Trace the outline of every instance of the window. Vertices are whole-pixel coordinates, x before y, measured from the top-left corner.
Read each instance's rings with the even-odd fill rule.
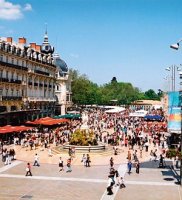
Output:
[[[8,87],[6,90],[6,96],[8,96]]]
[[[14,64],[14,58],[12,58],[11,63]]]
[[[2,78],[3,74],[3,70],[0,70],[0,78]]]
[[[11,96],[13,96],[14,91],[15,90],[11,89]]]
[[[24,66],[24,61],[22,61],[22,66]]]
[[[3,61],[3,55],[0,55],[0,61]]]
[[[6,61],[8,64],[8,56],[6,56]]]
[[[69,95],[66,95],[66,101],[69,101]]]
[[[12,74],[11,79],[14,79],[14,72],[12,72],[11,76]]]
[[[18,98],[19,94],[19,90],[16,91],[16,95]]]
[[[17,65],[19,65],[19,60],[17,60]]]
[[[8,80],[9,73],[10,72],[6,71],[6,77]]]

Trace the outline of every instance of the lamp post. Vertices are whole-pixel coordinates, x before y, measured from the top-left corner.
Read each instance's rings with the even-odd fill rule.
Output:
[[[175,87],[176,77],[176,71],[180,71],[181,70],[180,67],[176,66],[177,65],[173,65],[171,66],[166,68],[165,70],[170,71],[171,71],[171,91],[175,91]]]
[[[180,184],[182,187],[182,91],[180,88],[179,95],[180,111],[180,113],[181,127],[180,132]],[[182,40],[181,38],[176,44],[174,44],[170,45],[170,48],[177,50],[179,49],[179,44]],[[182,72],[180,72],[180,81],[182,78]],[[180,83],[181,85],[181,82]]]

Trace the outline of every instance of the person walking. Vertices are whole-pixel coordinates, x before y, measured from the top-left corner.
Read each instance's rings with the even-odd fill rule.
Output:
[[[114,160],[112,156],[110,159],[110,167],[111,169],[114,165]]]
[[[130,159],[127,164],[128,170],[128,174],[132,173],[131,172],[132,164]]]
[[[52,150],[50,146],[49,148],[48,151],[48,156],[50,157],[54,156],[52,154]]]
[[[83,165],[86,166],[86,162],[87,158],[85,154],[83,154],[81,161],[82,163],[83,161]]]
[[[24,176],[32,176],[30,163],[27,163],[26,170],[26,175]]]
[[[71,172],[72,171],[71,166],[71,159],[70,157],[67,161],[67,171],[65,172]]]
[[[113,187],[113,181],[111,177],[111,175],[109,175],[108,178],[107,189],[107,193],[108,191],[107,195],[112,195],[113,193],[112,189]]]
[[[36,152],[34,159],[34,163],[33,166],[37,166],[40,167],[39,161],[39,157]]]
[[[136,163],[136,173],[139,174],[140,164],[138,160]]]
[[[86,159],[86,167],[90,167],[90,162],[91,162],[89,154],[87,154]]]
[[[63,161],[61,157],[59,159],[59,165],[60,169],[59,172],[62,171],[64,171],[63,165]]]

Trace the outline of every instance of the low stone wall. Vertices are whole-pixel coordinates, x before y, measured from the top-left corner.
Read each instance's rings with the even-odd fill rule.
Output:
[[[69,145],[63,145],[63,149],[68,150],[69,148],[73,148],[74,147],[76,151],[96,151],[105,150],[106,149],[105,145],[101,145],[89,146],[81,146],[71,145],[67,144]]]

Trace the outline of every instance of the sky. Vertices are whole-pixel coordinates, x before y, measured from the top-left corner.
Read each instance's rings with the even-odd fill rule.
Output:
[[[18,41],[19,36],[27,38],[28,42],[35,42],[38,44],[42,44],[47,23],[49,41],[55,48],[63,60],[67,63],[68,67],[79,71],[80,74],[86,74],[91,81],[100,85],[111,82],[112,77],[116,77],[118,82],[128,82],[137,87],[143,92],[153,88],[156,92],[159,89],[166,91],[170,89],[172,71],[167,71],[164,69],[173,65],[179,66],[182,62],[182,43],[178,51],[171,49],[170,45],[177,42],[182,36],[182,0],[0,0],[0,37],[13,37],[14,41]],[[178,90],[180,86],[180,82],[178,72],[176,72],[176,89]]]

